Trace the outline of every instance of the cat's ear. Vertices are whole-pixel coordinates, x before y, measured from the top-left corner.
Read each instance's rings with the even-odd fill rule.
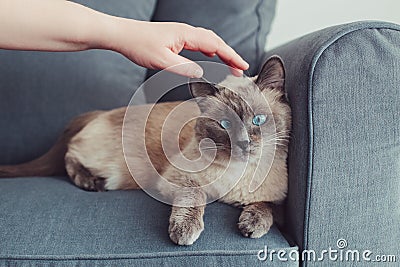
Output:
[[[260,89],[263,90],[267,88],[272,89],[278,89],[284,92],[285,70],[284,65],[282,59],[276,55],[269,58],[264,64],[255,82]]]
[[[203,97],[212,96],[216,94],[218,90],[218,88],[213,84],[202,80],[194,79],[190,79],[189,84],[189,88],[191,93],[194,98],[199,97]]]

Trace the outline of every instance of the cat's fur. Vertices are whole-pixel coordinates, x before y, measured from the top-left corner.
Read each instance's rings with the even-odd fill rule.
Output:
[[[219,201],[242,207],[243,211],[240,216],[238,226],[243,235],[256,239],[267,233],[273,222],[271,203],[279,203],[285,198],[287,190],[287,165],[286,165],[288,137],[291,125],[291,112],[284,93],[284,65],[278,57],[272,57],[267,61],[259,75],[253,79],[258,88],[248,78],[229,77],[219,85],[194,83],[191,87],[193,95],[210,101],[198,101],[187,104],[180,113],[205,116],[187,124],[179,134],[179,145],[184,156],[192,160],[200,157],[199,141],[208,137],[217,143],[215,158],[212,164],[204,170],[192,173],[183,171],[171,165],[164,152],[161,142],[161,130],[166,117],[181,102],[162,103],[155,105],[147,120],[144,130],[134,122],[145,119],[153,105],[134,106],[107,111],[97,111],[81,115],[73,120],[51,150],[46,154],[34,161],[19,165],[0,167],[0,177],[43,176],[64,174],[65,170],[74,183],[85,190],[98,191],[124,189],[139,189],[140,187],[133,177],[138,177],[149,186],[154,186],[173,203],[170,219],[169,232],[171,240],[180,245],[190,245],[198,238],[204,227],[203,218],[207,198],[220,196]],[[244,124],[242,128],[222,129],[218,122],[204,117],[226,118],[225,111],[229,106]],[[178,185],[186,186],[188,190],[173,191],[154,181],[150,165],[167,180]],[[259,127],[252,124],[251,120],[255,114],[267,114],[272,115],[264,125]],[[217,184],[206,192],[200,187],[211,182],[220,174],[232,179]],[[223,174],[229,159],[238,167],[247,155],[249,163],[244,170],[232,169]],[[263,162],[256,166],[261,152],[272,157],[271,166]],[[262,182],[254,192],[248,191],[252,179]],[[262,97],[268,100],[270,111],[265,110]],[[246,145],[237,143],[244,138],[243,131],[247,133]],[[169,131],[164,131],[166,140],[173,140],[176,136],[168,136]],[[146,151],[134,140],[144,140]],[[122,140],[123,121],[128,126],[124,130],[124,148]],[[263,136],[260,127],[270,134]],[[227,131],[234,137],[229,140]],[[275,155],[270,150],[276,146]],[[225,194],[226,187],[232,189]],[[123,147],[128,164],[125,162]]]

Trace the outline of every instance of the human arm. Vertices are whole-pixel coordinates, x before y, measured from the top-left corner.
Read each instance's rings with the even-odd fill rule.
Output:
[[[78,51],[90,49],[103,49],[112,50],[120,53],[139,65],[149,68],[162,69],[178,64],[190,62],[189,60],[177,54],[184,49],[200,51],[209,56],[217,55],[231,67],[243,70],[248,69],[248,64],[230,47],[218,36],[211,31],[205,29],[193,27],[183,23],[161,23],[147,22],[110,16],[75,3],[62,0],[34,0],[30,1],[16,0],[0,0],[0,48],[7,49],[49,51]],[[202,69],[196,64],[190,64],[185,68],[174,68],[174,72],[187,76],[194,76],[198,77],[202,75]]]

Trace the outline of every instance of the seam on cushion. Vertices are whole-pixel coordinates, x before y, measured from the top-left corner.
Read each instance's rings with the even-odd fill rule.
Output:
[[[265,0],[261,0],[257,3],[255,12],[257,17],[258,25],[256,31],[255,45],[256,49],[256,56],[255,61],[259,61],[260,56],[261,58],[260,49],[260,34],[262,26],[263,19],[260,13],[260,9],[262,4],[264,1]],[[257,65],[259,65],[259,62],[257,62]],[[251,76],[250,74],[249,76]]]
[[[0,260],[45,260],[62,261],[85,260],[113,260],[136,259],[146,259],[166,257],[172,257],[205,256],[256,256],[259,250],[238,251],[220,250],[215,250],[211,251],[192,251],[170,252],[157,252],[157,254],[151,253],[125,254],[103,255],[62,255],[64,256],[54,255],[0,255]],[[292,247],[276,248],[274,250],[298,250],[297,246]]]
[[[153,21],[154,15],[155,17],[156,12],[158,9],[159,0],[155,0],[154,2],[153,9],[149,18],[148,17],[148,21]]]
[[[276,0],[260,0],[256,6],[255,11],[257,18],[258,22],[258,26],[256,30],[255,46],[256,48],[256,56],[255,60],[257,63],[257,67],[253,70],[256,72],[252,74],[253,76],[261,69],[261,65],[263,62],[263,55],[265,51],[265,46],[267,43],[267,38],[271,31],[271,28],[273,24],[274,19],[276,15]],[[263,6],[267,6],[263,8],[273,11],[271,13],[267,12],[267,16],[268,15],[272,16],[268,18],[264,18],[260,12],[260,10]],[[266,35],[261,36],[260,34],[265,27],[268,26]],[[261,45],[263,42],[264,46],[262,48]],[[265,25],[267,21],[269,25]],[[265,3],[266,1],[270,1],[266,4]]]
[[[257,17],[258,25],[256,32],[255,44],[256,50],[256,56],[255,61],[257,65],[254,70],[255,74],[260,70],[261,66],[260,66],[263,62],[263,58],[262,56],[265,51],[265,46],[267,41],[267,37],[271,31],[272,24],[276,14],[276,0],[260,0],[257,4],[255,8],[255,12]],[[266,35],[260,36],[264,29],[267,30]],[[261,9],[265,10],[266,15],[262,15]],[[260,44],[264,44],[263,46]]]
[[[309,144],[310,144],[308,157],[309,157],[307,184],[305,211],[305,215],[303,223],[304,224],[303,243],[303,249],[308,249],[309,233],[309,224],[311,200],[311,189],[313,173],[313,161],[314,157],[313,153],[314,149],[314,141],[313,137],[314,133],[313,108],[313,101],[314,71],[319,60],[326,50],[329,48],[343,37],[354,32],[370,29],[386,29],[400,32],[400,25],[398,25],[391,23],[376,21],[361,21],[347,24],[347,27],[330,38],[314,53],[309,70],[308,89],[308,108],[309,130]],[[302,266],[306,267],[308,262],[301,262]],[[342,25],[346,27],[346,24]]]

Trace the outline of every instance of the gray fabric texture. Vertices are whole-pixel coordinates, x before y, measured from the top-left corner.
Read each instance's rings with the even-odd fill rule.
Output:
[[[191,246],[177,246],[170,241],[168,235],[168,223],[170,207],[155,200],[139,190],[126,191],[86,192],[76,187],[65,178],[47,177],[38,178],[13,178],[0,180],[0,266],[156,266],[243,266],[247,264],[253,266],[269,264],[267,266],[298,266],[297,262],[284,263],[276,261],[270,263],[257,260],[257,252],[267,246],[271,249],[284,249],[288,252],[298,248],[290,246],[274,226],[267,235],[259,239],[253,239],[242,237],[236,225],[241,210],[219,203],[210,204],[206,209],[205,217],[205,229],[196,243]]]
[[[271,24],[275,14],[276,0],[227,0],[211,1],[193,0],[189,1],[183,0],[170,0],[166,1],[158,1],[152,21],[174,21],[186,23],[194,26],[207,28],[212,30],[223,38],[225,42],[235,49],[250,65],[249,71],[244,72],[249,76],[255,75],[261,62],[267,36],[270,30]],[[187,87],[179,87],[164,97],[163,101],[171,101],[191,98]],[[182,55],[196,61],[210,61],[221,62],[218,57],[210,58],[198,52],[183,51]],[[154,102],[157,94],[152,91],[147,91],[146,95],[149,101]],[[149,71],[148,76],[153,75],[156,71]]]
[[[336,242],[340,239],[346,239],[348,246],[344,249],[372,250],[372,257],[381,254],[397,255],[397,260],[400,261],[400,249],[398,245],[400,238],[400,81],[400,26],[382,22],[359,22],[350,24],[332,27],[310,34],[269,52],[266,58],[272,54],[279,54],[286,61],[287,76],[286,87],[293,111],[293,135],[291,140],[289,162],[289,194],[286,213],[288,217],[286,229],[301,249],[313,249],[319,252],[330,247],[338,249]],[[323,261],[325,262],[304,262],[303,266],[365,266],[365,263]]]
[[[6,164],[22,162],[33,158],[45,152],[52,144],[67,122],[73,117],[84,112],[97,109],[110,109],[128,104],[131,96],[145,78],[146,70],[132,63],[121,55],[114,52],[93,50],[84,52],[64,53],[25,52],[0,50],[0,164]],[[143,20],[150,20],[155,4],[155,0],[130,1],[126,0],[116,1],[79,1],[80,3],[106,13]],[[143,96],[141,101],[145,101]]]

